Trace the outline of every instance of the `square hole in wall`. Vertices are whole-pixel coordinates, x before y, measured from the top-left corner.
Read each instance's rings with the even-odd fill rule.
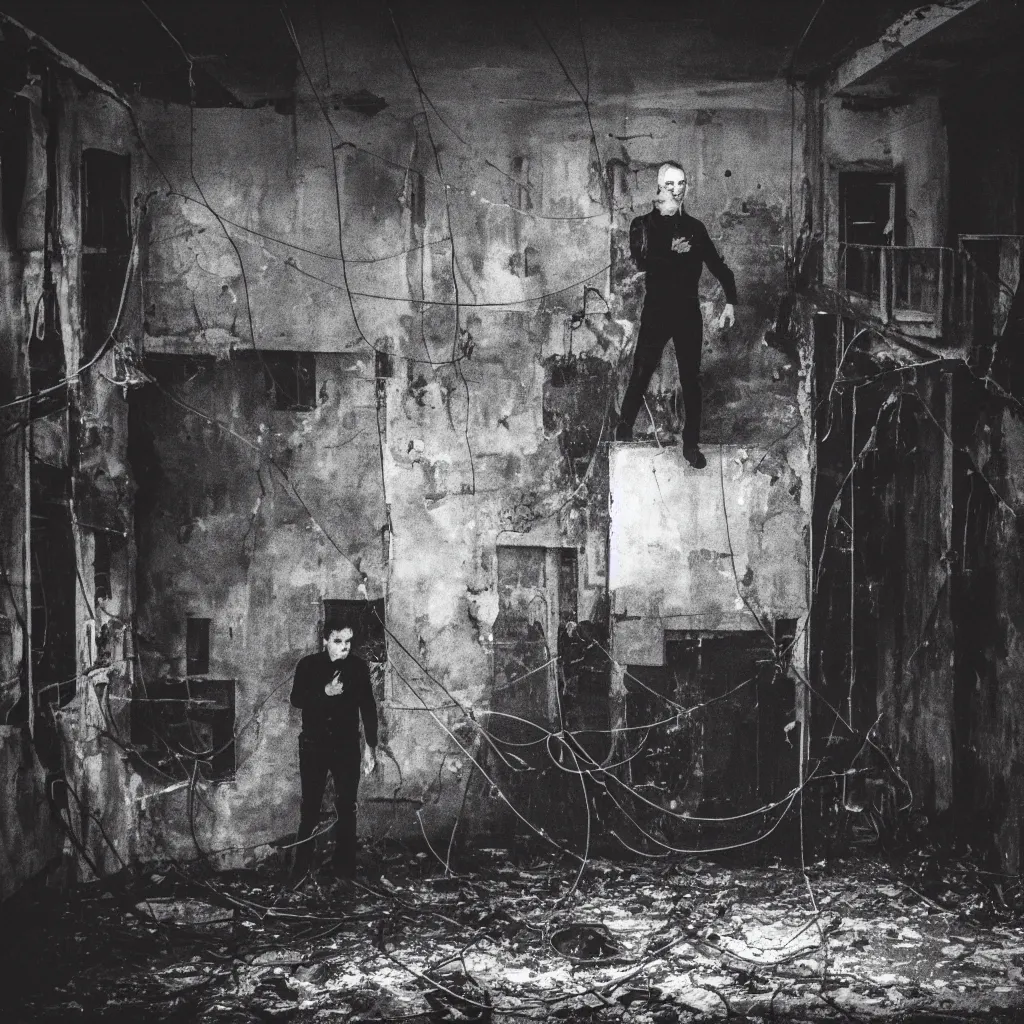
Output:
[[[263,370],[266,389],[274,408],[280,411],[306,411],[316,408],[316,387],[315,354],[307,352],[273,352],[261,351],[256,354]]]
[[[150,778],[192,779],[197,774],[208,781],[221,781],[233,778],[235,771],[235,701],[236,681],[204,678],[167,679],[147,686],[144,694],[135,693],[131,707],[132,765],[143,775]]]

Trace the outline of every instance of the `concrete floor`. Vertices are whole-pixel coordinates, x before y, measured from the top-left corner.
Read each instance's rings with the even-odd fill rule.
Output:
[[[513,865],[504,850],[478,850],[473,870],[450,877],[428,854],[398,851],[377,855],[352,888],[316,879],[293,891],[279,870],[216,875],[173,869],[106,886],[81,886],[64,899],[51,892],[25,894],[4,909],[3,933],[9,938],[3,1021],[257,1021],[536,1020],[657,1022],[723,1019],[956,1021],[1024,1019],[1024,925],[1014,881],[984,874],[964,861],[940,861],[923,854],[897,862],[861,859],[811,867],[806,878],[793,867],[739,868],[698,861],[590,861],[575,887],[578,869],[540,856]]]

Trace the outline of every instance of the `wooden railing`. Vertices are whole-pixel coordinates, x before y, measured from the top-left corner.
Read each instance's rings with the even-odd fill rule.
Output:
[[[853,305],[906,334],[926,338],[940,338],[946,334],[949,326],[950,300],[956,260],[953,250],[945,247],[871,246],[842,243],[839,248],[838,289]]]

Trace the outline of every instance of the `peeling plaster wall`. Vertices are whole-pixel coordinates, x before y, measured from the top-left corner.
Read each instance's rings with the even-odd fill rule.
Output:
[[[63,740],[61,769],[72,793],[67,814],[81,845],[101,873],[119,870],[136,852],[134,784],[123,749],[129,738],[128,701],[134,676],[134,640],[131,627],[135,606],[134,485],[128,461],[128,408],[126,392],[115,384],[126,373],[122,348],[110,345],[95,367],[102,372],[83,374],[72,391],[75,447],[71,457],[76,577],[66,582],[76,593],[77,694],[56,716]],[[94,148],[131,157],[131,198],[143,196],[143,180],[136,136],[128,110],[111,98],[72,84],[63,93],[64,116],[59,137],[59,228],[63,257],[61,284],[67,365],[83,365],[81,270],[82,248],[82,150]],[[117,337],[120,344],[138,347],[141,331],[139,280],[136,267],[127,287]],[[93,571],[96,537],[101,530],[110,540],[110,596],[96,597]],[[88,876],[90,869],[79,859],[78,870]]]
[[[591,111],[601,160],[594,154],[585,112],[538,35],[460,46],[458,27],[419,26],[410,38],[431,98],[451,128],[432,122],[437,158],[410,78],[382,26],[343,25],[327,19],[324,62],[310,65],[335,127],[330,128],[303,78],[294,110],[195,110],[140,103],[155,197],[146,233],[145,352],[216,356],[218,361],[175,394],[237,433],[235,438],[174,403],[140,398],[138,424],[153,477],[140,485],[139,619],[148,672],[175,674],[187,614],[213,618],[217,676],[237,680],[238,769],[234,781],[203,786],[211,808],[195,816],[203,850],[262,842],[293,829],[297,820],[296,717],[286,704],[290,673],[300,655],[315,648],[320,600],[386,596],[390,666],[382,693],[390,754],[379,777],[363,784],[362,826],[375,836],[419,831],[409,805],[422,800],[424,828],[444,827],[465,800],[472,826],[484,830],[509,816],[484,775],[469,775],[468,755],[480,756],[479,736],[458,706],[485,709],[492,700],[498,547],[522,545],[575,552],[579,619],[607,627],[608,433],[628,372],[643,286],[622,249],[630,218],[648,209],[660,160],[680,157],[691,174],[687,209],[703,219],[739,279],[738,327],[725,337],[709,324],[724,299],[712,278],[701,284],[709,345],[704,362],[709,439],[766,447],[787,434],[786,480],[805,479],[799,358],[763,344],[786,288],[785,253],[789,216],[791,96],[779,83],[727,81],[771,72],[769,60],[714,40],[668,39],[650,26],[631,26],[593,42]],[[311,413],[278,413],[260,405],[260,382],[227,354],[253,347],[314,352],[321,397]],[[157,855],[194,853],[184,791],[163,794],[146,784],[146,849]],[[659,431],[675,426],[673,366],[667,359],[652,399]],[[784,517],[788,573],[803,571],[804,514]],[[370,346],[388,353],[394,374],[381,382],[379,418],[371,379],[380,370]],[[322,534],[269,461],[272,455],[307,501]],[[386,103],[370,116],[352,100],[362,89]],[[299,25],[300,43],[320,52],[315,25]],[[604,666],[613,690],[622,698],[620,666]]]
[[[132,488],[124,457],[127,429],[124,398],[112,383],[124,370],[117,353],[109,349],[95,364],[101,372],[74,381],[68,390],[68,411],[58,409],[20,429],[4,429],[0,467],[5,485],[0,502],[5,602],[0,619],[0,672],[4,681],[3,713],[13,712],[4,740],[9,827],[0,845],[11,872],[4,872],[5,893],[50,862],[61,849],[57,800],[68,793],[65,814],[84,854],[102,871],[115,870],[129,852],[134,820],[116,740],[131,677],[129,632],[134,590],[131,527]],[[0,258],[2,278],[2,402],[24,394],[39,381],[29,374],[29,338],[49,332],[70,371],[82,363],[80,170],[83,149],[96,147],[131,154],[133,129],[123,106],[59,69],[52,67],[25,86],[27,163],[24,195],[6,194],[17,206]],[[70,498],[73,569],[64,579],[48,581],[71,599],[70,645],[76,693],[51,715],[49,695],[36,702],[35,689],[53,680],[33,677],[31,691],[22,692],[29,673],[24,661],[29,613],[27,517],[32,509],[27,484],[33,460],[54,468],[64,479],[62,498]],[[98,527],[107,527],[120,538],[111,558],[110,597],[98,601],[93,586],[94,535]],[[54,211],[50,251],[54,300],[52,314],[43,296],[47,209]],[[120,340],[138,339],[138,292],[128,288]],[[20,403],[7,412],[4,427],[37,410]]]
[[[267,398],[262,367],[254,360],[234,360],[197,372],[185,384],[145,387],[131,398],[134,465],[141,500],[139,533],[139,634],[142,677],[152,686],[186,674],[186,617],[211,619],[209,676],[235,681],[236,769],[234,782],[200,783],[204,797],[191,822],[187,808],[188,788],[149,775],[140,840],[148,857],[194,855],[193,823],[203,852],[234,844],[240,834],[257,843],[284,835],[296,826],[297,748],[294,739],[300,714],[288,704],[293,669],[300,656],[317,647],[322,599],[377,599],[383,595],[382,531],[386,522],[376,430],[376,392],[371,363],[357,354],[317,354],[318,407],[310,413],[276,411]],[[215,414],[233,433],[213,427],[206,416]]]
[[[45,773],[35,757],[30,738],[28,704],[25,692],[28,594],[26,589],[28,492],[26,465],[29,432],[15,426],[24,412],[16,406],[0,413],[0,573],[0,709],[3,723],[0,735],[0,802],[0,863],[0,898],[5,898],[46,866],[60,848],[57,827],[46,802]],[[26,88],[19,117],[4,124],[12,137],[5,154],[5,219],[0,229],[0,404],[6,404],[29,390],[28,345],[42,282],[42,241],[44,234],[46,184],[45,131],[41,107],[41,89],[37,83]],[[13,70],[23,57],[5,44],[0,54]],[[19,171],[25,175],[20,196],[14,187]],[[21,134],[22,150],[19,154],[14,141]]]

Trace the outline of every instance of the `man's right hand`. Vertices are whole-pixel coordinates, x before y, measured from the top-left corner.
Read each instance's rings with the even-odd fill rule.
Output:
[[[324,693],[328,696],[341,696],[344,690],[343,685],[337,677],[335,677],[325,686]]]

